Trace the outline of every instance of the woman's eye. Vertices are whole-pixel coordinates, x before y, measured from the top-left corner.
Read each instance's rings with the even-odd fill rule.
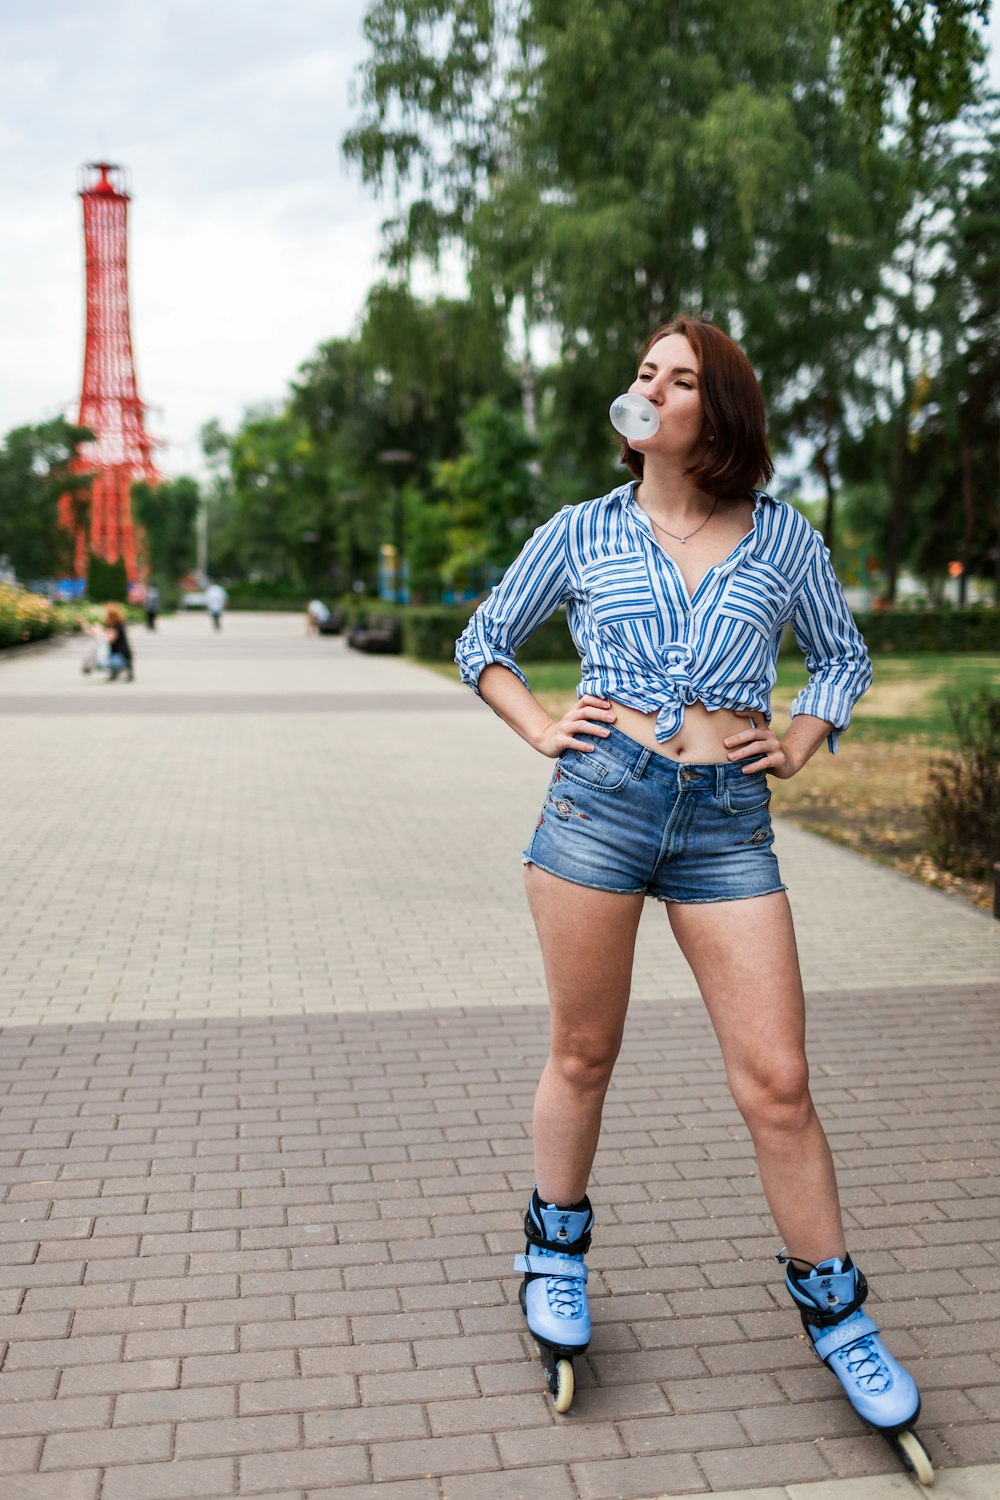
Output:
[[[690,382],[682,381],[678,381],[677,384],[680,388],[687,389],[692,389],[693,387]]]

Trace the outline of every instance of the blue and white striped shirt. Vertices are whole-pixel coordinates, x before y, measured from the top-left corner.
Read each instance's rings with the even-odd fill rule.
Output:
[[[629,482],[601,498],[564,508],[540,526],[475,614],[456,645],[462,679],[478,690],[479,674],[492,662],[506,666],[528,685],[515,660],[518,646],[562,605],[566,607],[569,628],[582,661],[578,694],[602,695],[655,717],[656,739],[670,741],[682,728],[685,706],[700,702],[708,709],[755,710],[770,718],[770,697],[783,627],[791,624],[811,677],[791,705],[791,715],[810,714],[833,724],[828,748],[835,752],[839,732],[848,727],[853,706],[871,684],[871,666],[865,644],[851,616],[821,536],[795,507],[755,491],[752,528],[724,561],[710,568],[691,596],[674,561],[659,544]]]

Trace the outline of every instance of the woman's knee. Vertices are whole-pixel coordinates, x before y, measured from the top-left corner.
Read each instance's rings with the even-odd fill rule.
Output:
[[[550,1065],[566,1083],[576,1090],[583,1092],[607,1088],[622,1041],[619,1037],[608,1038],[575,1036],[567,1038],[553,1038],[549,1061]]]
[[[767,1066],[742,1074],[732,1080],[732,1091],[736,1103],[751,1130],[764,1129],[793,1132],[800,1130],[811,1121],[814,1110],[809,1088],[809,1068],[804,1056],[781,1061],[772,1061]]]

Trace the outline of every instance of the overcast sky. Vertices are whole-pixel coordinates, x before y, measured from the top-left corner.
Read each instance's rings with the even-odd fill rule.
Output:
[[[364,50],[360,27],[366,0],[1,0],[0,12],[0,432],[63,411],[76,417],[83,355],[83,252],[79,168],[98,158],[126,165],[130,176],[130,265],[133,337],[141,396],[150,405],[150,427],[167,441],[158,460],[168,474],[199,466],[198,429],[213,415],[232,427],[248,404],[281,397],[299,365],[323,339],[353,331],[369,285],[376,277],[382,207],[343,166],[339,144],[353,119],[348,89]]]
[[[123,164],[131,175],[130,260],[133,336],[141,395],[150,406],[150,429],[166,441],[158,462],[168,475],[200,469],[198,430],[212,416],[231,429],[249,404],[281,398],[297,368],[322,340],[354,331],[368,288],[378,276],[379,226],[385,210],[342,165],[341,140],[354,119],[349,89],[365,50],[359,31],[367,0],[0,0],[0,432],[62,412],[76,417],[83,352],[83,256],[79,165],[99,158]]]

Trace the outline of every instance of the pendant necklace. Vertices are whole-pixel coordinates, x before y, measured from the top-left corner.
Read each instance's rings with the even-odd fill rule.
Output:
[[[702,530],[715,513],[718,503],[717,496],[711,510],[699,526],[691,532],[681,536],[670,532],[656,521],[646,512],[651,524],[665,535],[684,545],[692,537]]]

